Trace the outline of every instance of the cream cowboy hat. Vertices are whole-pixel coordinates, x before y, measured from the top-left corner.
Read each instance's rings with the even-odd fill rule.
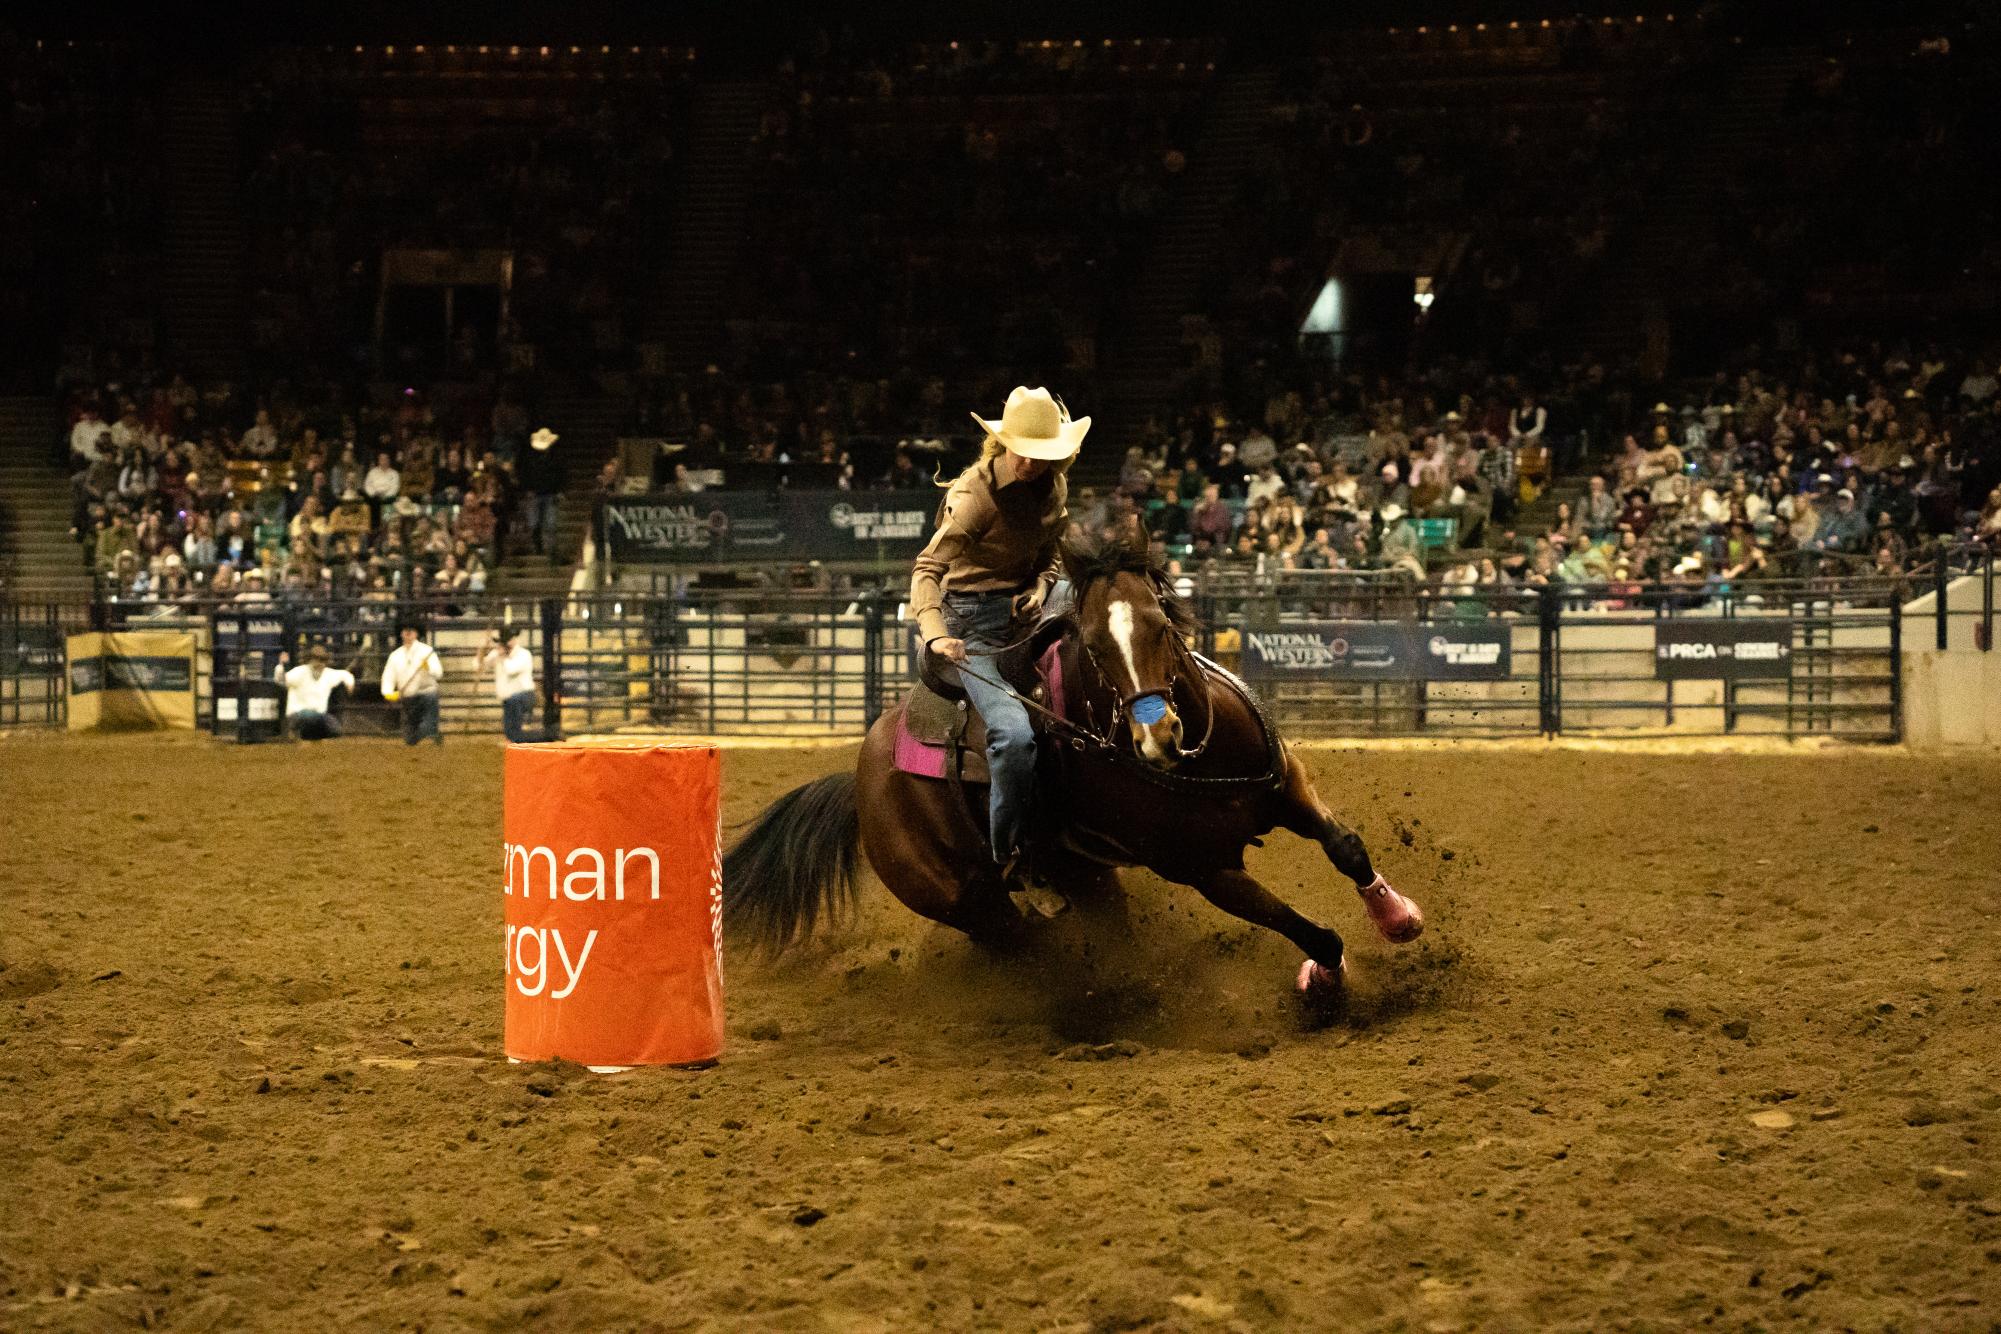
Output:
[[[544,428],[534,432],[530,438],[530,446],[537,451],[547,451],[559,438],[558,434],[552,430]]]
[[[1091,425],[1090,416],[1072,420],[1064,406],[1056,401],[1047,389],[1018,386],[1009,395],[999,421],[983,419],[976,411],[969,414],[981,427],[1011,452],[1032,459],[1059,461],[1070,458],[1078,451]]]

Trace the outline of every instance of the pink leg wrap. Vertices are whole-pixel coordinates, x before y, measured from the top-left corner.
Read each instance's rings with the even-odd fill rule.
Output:
[[[1370,917],[1384,938],[1394,943],[1407,943],[1417,938],[1423,930],[1423,914],[1415,903],[1399,893],[1378,873],[1370,885],[1357,887]]]

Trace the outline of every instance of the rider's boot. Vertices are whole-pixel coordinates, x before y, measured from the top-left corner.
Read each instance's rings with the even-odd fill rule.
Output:
[[[1025,885],[1046,883],[1045,877],[1041,873],[1031,850],[1029,841],[1025,837],[1015,848],[999,861],[1001,878],[1008,883]]]
[[[1001,877],[1006,890],[1024,914],[1053,918],[1070,907],[1067,898],[1050,885],[1031,854],[1029,841],[1024,839],[1009,855],[1001,865]]]

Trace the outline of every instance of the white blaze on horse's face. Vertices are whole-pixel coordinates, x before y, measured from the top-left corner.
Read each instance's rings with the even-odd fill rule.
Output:
[[[1129,699],[1144,693],[1159,693],[1165,706],[1162,716],[1152,723],[1139,722],[1128,708],[1127,717],[1136,747],[1147,761],[1161,768],[1171,768],[1178,760],[1182,730],[1164,672],[1155,680],[1142,680],[1136,648],[1138,618],[1133,603],[1123,597],[1109,601],[1107,612],[1107,630],[1117,648],[1127,679],[1114,685]],[[1161,622],[1164,633],[1174,633],[1156,609],[1150,609]]]

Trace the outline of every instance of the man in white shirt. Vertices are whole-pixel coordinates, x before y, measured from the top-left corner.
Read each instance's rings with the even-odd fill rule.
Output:
[[[442,666],[434,649],[420,638],[419,629],[414,623],[405,623],[400,629],[402,645],[390,654],[384,666],[381,685],[383,699],[399,704],[405,745],[417,745],[427,734],[440,746],[443,740],[439,725],[439,681],[442,676]]]
[[[316,644],[309,650],[308,663],[288,669],[289,653],[280,653],[276,674],[287,690],[286,714],[297,737],[304,741],[318,741],[341,736],[340,723],[329,711],[332,692],[341,686],[352,692],[356,680],[349,671],[329,668],[329,651],[324,644]]]
[[[528,727],[536,701],[534,688],[533,655],[521,641],[519,626],[507,626],[491,639],[480,657],[482,668],[489,660],[494,664],[496,694],[502,704],[504,733],[510,742],[519,743],[541,742],[550,739],[542,729]]]
[[[85,408],[72,429],[70,439],[72,453],[82,458],[86,464],[94,463],[106,456],[106,443],[110,434],[110,426],[103,421],[95,409]]]
[[[1278,472],[1274,463],[1268,460],[1262,465],[1248,483],[1246,498],[1248,504],[1254,506],[1262,500],[1274,499],[1288,490],[1284,479]]]
[[[397,499],[400,493],[401,478],[389,452],[383,451],[378,453],[375,465],[368,470],[363,479],[362,492],[379,522],[383,507]]]
[[[278,438],[268,410],[260,408],[256,413],[254,424],[244,432],[239,442],[240,452],[251,457],[262,458],[271,456],[277,450]]]

